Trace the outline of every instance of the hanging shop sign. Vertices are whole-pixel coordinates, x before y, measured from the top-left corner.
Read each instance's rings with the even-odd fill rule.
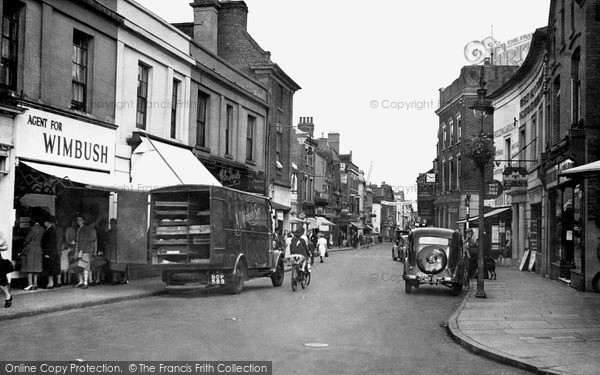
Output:
[[[504,169],[503,175],[503,180],[504,188],[508,189],[522,187],[527,187],[527,171],[525,167],[515,167],[509,166]]]
[[[15,148],[16,156],[24,158],[77,167],[105,171],[111,171],[114,167],[114,162],[116,135],[115,129],[82,121],[33,108],[29,108],[24,113],[15,117]]]
[[[494,181],[489,181],[485,182],[485,194],[484,192],[485,199],[493,199],[497,198],[502,194],[503,190],[503,183],[497,180],[492,180]]]

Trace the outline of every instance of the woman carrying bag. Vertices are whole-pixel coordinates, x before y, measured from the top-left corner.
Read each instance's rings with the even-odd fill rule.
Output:
[[[6,260],[2,258],[1,253],[8,250],[8,245],[6,240],[2,232],[0,232],[0,289],[5,295],[5,303],[4,308],[11,308],[13,298],[9,291],[7,274],[12,272],[12,264],[10,260]]]

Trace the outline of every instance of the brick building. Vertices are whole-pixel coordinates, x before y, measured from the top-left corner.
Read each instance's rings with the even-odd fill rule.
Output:
[[[546,47],[546,28],[539,28],[533,35],[528,54],[517,72],[502,86],[488,96],[494,107],[494,137],[496,152],[496,161],[494,167],[494,179],[505,183],[502,195],[493,201],[498,220],[490,219],[490,225],[497,225],[497,229],[491,226],[492,231],[497,234],[491,242],[492,250],[500,250],[505,247],[506,241],[510,239],[513,264],[517,264],[526,250],[526,246],[536,252],[538,261],[537,270],[539,271],[548,252],[541,252],[541,225],[544,190],[540,176],[540,155],[544,146],[543,118],[546,105],[544,98],[544,79]]]
[[[290,156],[292,128],[293,95],[300,87],[284,70],[271,60],[270,52],[263,50],[247,31],[248,7],[244,1],[195,0],[191,5],[194,10],[194,24],[177,24],[177,27],[191,35],[198,42],[267,88],[269,110],[267,120],[267,147],[264,148],[266,161],[265,175],[254,176],[253,183],[255,187],[263,189],[263,193],[271,198],[282,226],[287,229],[289,225],[289,213],[291,201],[291,182],[292,168]]]
[[[583,166],[600,159],[600,107],[597,102],[600,95],[600,9],[598,1],[552,0],[550,5],[547,46],[547,71],[545,83],[545,99],[548,104],[544,116],[545,149],[542,155],[542,172],[548,203],[543,212],[546,238],[544,244],[548,253],[550,278],[570,280],[570,285],[580,290],[592,290],[592,278],[600,269],[597,254],[598,239],[600,235],[600,210],[597,197],[600,193],[598,174],[575,174],[572,178],[560,177],[560,173],[574,166]]]
[[[420,173],[416,181],[417,183],[417,220],[419,226],[432,226],[434,222],[434,202],[437,185],[436,180],[436,176],[432,168],[431,170],[425,173]]]
[[[109,215],[109,192],[88,188],[80,182],[109,180],[115,169],[115,144],[117,128],[115,121],[115,103],[118,29],[123,23],[123,17],[96,1],[30,1],[2,0],[0,4],[0,13],[3,18],[0,85],[0,197],[0,230],[8,237],[9,251],[3,253],[4,258],[15,259],[32,220],[40,220],[45,212],[56,216],[60,226],[69,225],[76,214],[86,215],[90,222]],[[88,177],[86,181],[81,180],[82,175]]]
[[[435,226],[456,229],[458,221],[466,217],[466,208],[465,203],[466,195],[470,193],[470,212],[472,217],[478,215],[479,172],[471,160],[463,156],[466,140],[471,139],[481,131],[481,120],[477,119],[469,108],[477,98],[476,92],[479,87],[481,66],[472,65],[463,67],[459,76],[450,86],[440,89],[440,107],[435,112],[439,118],[437,154],[434,164],[436,179],[439,183],[434,202]],[[489,93],[498,88],[512,76],[518,67],[514,66],[496,66],[487,64],[483,66],[485,86]],[[483,120],[483,133],[493,133],[493,118],[489,116]],[[485,176],[487,181],[492,178],[493,167],[491,162],[486,169]]]

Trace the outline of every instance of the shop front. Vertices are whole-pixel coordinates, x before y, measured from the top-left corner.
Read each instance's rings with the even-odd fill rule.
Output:
[[[13,206],[2,209],[11,214],[13,225],[11,258],[15,260],[23,245],[23,240],[34,222],[39,222],[47,215],[54,215],[57,220],[56,228],[59,233],[64,231],[71,225],[77,216],[83,216],[88,224],[99,223],[103,220],[107,223],[110,218],[110,192],[87,187],[92,184],[100,184],[113,179],[116,126],[98,121],[85,121],[75,116],[69,116],[46,109],[34,107],[22,107],[26,110],[14,118],[14,168],[10,168],[15,187],[9,192],[13,199]],[[18,279],[21,275],[13,272],[12,277]]]
[[[562,176],[561,173],[573,167],[574,163],[572,159],[566,158],[546,169],[545,178],[548,201],[546,214],[547,220],[547,244],[550,278],[554,280],[561,280],[571,284],[575,275],[575,282],[581,280],[582,265],[581,250],[581,228],[583,200],[583,185],[575,180]]]
[[[573,256],[574,267],[570,269],[570,277],[571,286],[580,291],[600,291],[600,198],[600,161],[595,161],[559,172],[559,177],[572,179],[570,186],[573,186],[573,199],[572,203],[573,217],[573,225],[572,234],[564,232],[565,240],[572,238]]]
[[[198,153],[198,157],[201,162],[221,184],[222,186],[244,191],[263,195],[267,194],[266,178],[263,171],[256,171],[250,168],[246,165],[212,155],[207,157]]]

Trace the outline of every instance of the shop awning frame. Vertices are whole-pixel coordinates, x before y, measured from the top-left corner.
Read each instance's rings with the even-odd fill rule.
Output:
[[[364,229],[364,227],[362,223],[358,222],[351,222],[350,224],[356,228],[359,229]]]
[[[565,170],[560,172],[558,176],[567,176],[569,177],[584,176],[587,174],[600,174],[600,160],[592,162],[576,167]]]
[[[511,207],[509,206],[505,206],[503,207],[498,207],[484,214],[484,218],[495,216],[501,213],[511,209]],[[469,218],[469,222],[471,222],[478,221],[479,217],[477,216],[473,216],[475,217]],[[466,223],[466,219],[464,219],[456,222],[457,224],[461,224]]]
[[[335,226],[336,224],[330,221],[323,217],[317,217],[317,221],[319,225],[324,225]]]
[[[110,184],[113,179],[109,172],[98,171],[71,167],[62,165],[32,161],[25,159],[20,159],[19,162],[35,170],[50,176],[56,177],[65,187],[72,188],[78,188],[71,183],[76,183],[84,186],[100,184]]]

